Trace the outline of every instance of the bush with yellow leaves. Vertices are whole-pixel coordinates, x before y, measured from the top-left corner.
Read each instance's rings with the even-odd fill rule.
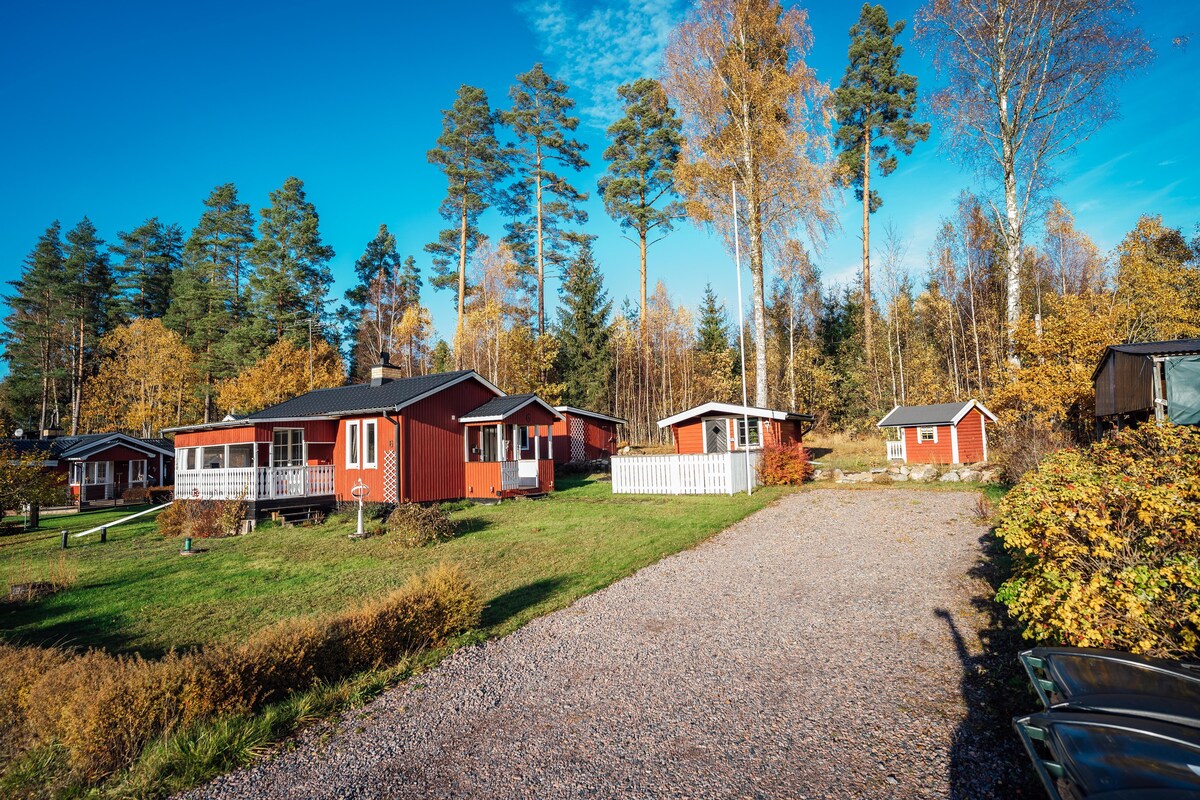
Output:
[[[1025,628],[1025,637],[1041,642],[1116,649],[1167,657],[1195,653],[1200,643],[1200,429],[1147,424],[1084,450],[1064,450],[1052,455],[1025,476],[1000,503],[997,534],[1014,557],[1014,575],[1000,588],[998,599]]]

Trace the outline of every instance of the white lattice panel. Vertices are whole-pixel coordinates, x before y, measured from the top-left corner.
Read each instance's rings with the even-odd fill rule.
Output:
[[[389,503],[396,503],[398,499],[397,495],[398,475],[396,454],[394,450],[385,451],[384,458],[384,492],[383,501]]]
[[[586,459],[586,450],[585,445],[586,435],[585,422],[581,419],[577,417],[572,417],[570,426],[571,448],[571,461],[582,461]]]

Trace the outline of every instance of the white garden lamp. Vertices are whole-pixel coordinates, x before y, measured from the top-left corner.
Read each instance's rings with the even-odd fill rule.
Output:
[[[370,489],[360,478],[355,486],[351,488],[350,495],[358,501],[357,520],[357,529],[354,538],[365,538],[363,519],[363,501],[369,495]]]

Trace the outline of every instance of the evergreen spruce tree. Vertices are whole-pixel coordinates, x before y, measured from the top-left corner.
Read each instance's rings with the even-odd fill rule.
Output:
[[[588,198],[570,184],[561,169],[578,171],[589,167],[582,155],[587,146],[571,136],[579,125],[579,118],[570,114],[576,103],[567,96],[568,86],[550,77],[539,62],[527,73],[520,74],[510,92],[513,108],[501,115],[502,121],[516,134],[517,144],[511,151],[516,180],[506,196],[506,210],[511,219],[505,239],[528,274],[536,278],[536,314],[538,335],[545,333],[545,281],[548,267],[562,269],[582,240],[572,235],[571,226],[585,223],[588,215],[579,205]]]
[[[118,233],[119,243],[112,246],[112,251],[120,255],[123,260],[114,266],[118,312],[124,321],[136,318],[159,318],[165,314],[170,303],[174,273],[181,265],[183,241],[183,231],[177,224],[165,225],[155,216],[131,231]]]
[[[245,315],[243,287],[249,268],[249,251],[254,241],[253,221],[248,205],[239,202],[236,187],[231,183],[215,187],[204,202],[205,210],[185,243],[183,264],[173,280],[172,299],[164,319],[166,325],[181,335],[186,343],[197,355],[196,367],[202,378],[201,387],[204,403],[204,421],[209,421],[215,410],[212,402],[216,380],[233,376],[241,366],[255,362],[259,353],[226,343],[240,333]]]
[[[308,201],[302,180],[289,176],[280,189],[270,192],[270,205],[260,211],[259,238],[250,251],[250,258],[255,268],[249,282],[254,321],[261,345],[268,347],[304,322],[317,327],[324,320],[326,295],[333,278],[328,263],[334,256],[334,249],[322,243],[319,227],[319,218],[314,205]]]
[[[66,236],[66,257],[63,265],[64,279],[60,286],[60,295],[70,332],[68,350],[70,357],[70,433],[75,436],[79,431],[79,422],[85,380],[93,374],[98,360],[95,356],[101,339],[115,324],[118,319],[114,299],[114,283],[108,252],[94,225],[86,216]]]
[[[449,345],[444,339],[440,339],[433,348],[431,354],[431,369],[433,373],[441,373],[451,370],[453,366],[453,354]]]
[[[426,154],[429,162],[438,165],[446,176],[448,189],[438,213],[454,226],[440,232],[438,241],[426,245],[425,250],[433,255],[434,276],[431,282],[435,288],[457,287],[457,332],[462,330],[465,311],[467,265],[481,235],[477,225],[480,214],[494,202],[498,193],[497,183],[512,172],[495,134],[496,115],[491,111],[485,91],[480,88],[462,85],[450,110],[443,111],[443,128],[435,147]]]
[[[355,263],[355,271],[359,282],[344,295],[351,305],[341,312],[351,326],[351,360],[350,373],[352,380],[363,380],[382,350],[395,354],[399,343],[395,339],[395,331],[406,310],[420,302],[421,277],[415,260],[411,255],[402,262],[397,251],[395,236],[382,224],[377,234],[368,244],[363,254]]]
[[[618,87],[618,93],[625,103],[625,116],[610,126],[607,132],[612,142],[602,155],[609,163],[607,173],[598,183],[607,212],[623,229],[636,235],[640,258],[640,328],[646,331],[647,287],[647,248],[671,231],[674,222],[684,216],[684,205],[675,198],[674,171],[683,144],[682,125],[659,82],[648,77]]]
[[[917,95],[917,77],[900,71],[899,60],[904,50],[894,40],[905,28],[904,20],[891,25],[883,5],[863,4],[858,22],[850,30],[849,62],[841,85],[834,92],[834,106],[839,125],[835,136],[840,148],[839,166],[855,188],[855,196],[862,204],[862,273],[863,295],[862,309],[867,363],[872,364],[872,302],[870,278],[870,215],[882,205],[882,200],[870,184],[872,164],[876,166],[881,176],[888,176],[897,167],[897,159],[891,150],[891,146],[908,155],[917,143],[928,138],[930,125],[913,121]]]
[[[719,302],[710,282],[706,285],[700,308],[700,316],[697,328],[697,349],[706,353],[728,353],[731,349],[728,317],[724,304]]]
[[[8,374],[4,381],[5,396],[21,427],[44,429],[50,424],[55,410],[68,399],[61,390],[68,386],[66,349],[67,333],[63,322],[67,317],[64,301],[65,255],[59,222],[55,221],[39,238],[35,248],[26,256],[21,277],[8,283],[15,291],[7,300],[11,312],[4,318],[4,330],[0,335],[4,358],[8,364]]]
[[[593,410],[610,410],[612,402],[613,361],[610,346],[611,329],[608,320],[613,305],[603,287],[602,275],[595,263],[590,241],[585,241],[567,269],[562,290],[562,302],[558,311],[559,320],[558,331],[559,346],[557,364],[560,378],[565,387],[563,398],[566,403]]]

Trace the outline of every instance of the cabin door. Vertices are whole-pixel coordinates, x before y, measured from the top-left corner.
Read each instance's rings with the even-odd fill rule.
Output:
[[[706,448],[706,453],[726,453],[729,449],[728,423],[727,419],[710,419],[705,422]]]

